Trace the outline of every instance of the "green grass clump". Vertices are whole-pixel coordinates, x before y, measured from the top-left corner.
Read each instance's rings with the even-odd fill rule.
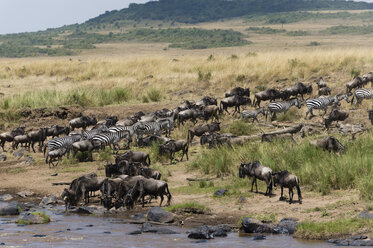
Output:
[[[299,119],[298,111],[296,107],[292,107],[292,108],[288,110],[285,114],[281,113],[277,114],[277,121],[284,122],[291,122]]]
[[[254,134],[253,133],[255,130],[252,124],[247,123],[243,120],[237,120],[235,121],[234,121],[227,127],[223,129],[223,132],[227,132],[237,136]]]
[[[250,31],[260,34],[275,34],[287,32],[286,31],[285,29],[275,29],[268,27],[250,27],[246,29],[246,31]]]
[[[165,208],[166,211],[177,212],[188,212],[199,213],[203,213],[209,211],[210,211],[210,209],[204,205],[196,202],[187,202],[185,203],[178,204],[170,206],[169,206]]]
[[[326,239],[343,237],[357,233],[362,233],[367,230],[373,230],[373,220],[369,219],[357,218],[352,218],[350,219],[343,219],[335,220],[327,222],[314,222],[308,221],[302,222],[298,225],[296,230],[295,237],[299,238],[310,239],[326,240]]]
[[[305,36],[309,35],[309,32],[307,31],[301,30],[298,30],[294,31],[290,31],[286,32],[286,35],[289,36]]]
[[[45,224],[50,222],[51,220],[50,221],[50,216],[43,212],[32,212],[31,214],[35,216],[39,216],[42,217],[42,221],[41,224]],[[35,223],[31,220],[26,220],[20,219],[16,221],[18,223],[16,224],[24,225],[28,225],[37,224]]]
[[[147,98],[152,101],[154,102],[158,102],[161,101],[162,97],[162,92],[158,89],[153,88],[149,90],[148,90],[147,94]]]
[[[107,146],[104,150],[100,150],[98,153],[98,160],[101,161],[111,161],[113,156],[112,155],[112,150],[108,147]]]

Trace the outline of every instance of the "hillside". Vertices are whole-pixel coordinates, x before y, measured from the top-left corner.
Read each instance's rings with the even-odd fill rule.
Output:
[[[129,8],[125,8],[121,10],[109,11],[95,18],[88,20],[86,24],[93,25],[107,23],[112,24],[119,21],[126,20],[140,20],[144,19],[157,20],[174,21],[184,23],[194,23],[219,20],[225,18],[239,17],[252,14],[258,14],[307,10],[312,10],[331,9],[335,10],[358,9],[373,9],[373,4],[362,2],[356,2],[341,0],[312,0],[308,1],[300,0],[235,0],[231,1],[221,0],[161,0],[159,1],[153,1],[143,4],[130,4]]]

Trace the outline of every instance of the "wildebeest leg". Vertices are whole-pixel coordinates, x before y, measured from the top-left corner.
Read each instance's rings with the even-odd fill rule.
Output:
[[[293,196],[293,192],[292,187],[289,187],[289,204],[293,203],[292,202]]]
[[[36,153],[35,148],[34,150],[34,146],[35,142],[32,141],[31,146],[34,153]]]
[[[258,193],[257,185],[257,181],[256,177],[254,177],[256,189],[256,193]]]
[[[159,205],[161,208],[162,203],[164,199],[164,198],[163,194],[164,196],[163,192],[161,195],[160,193],[161,202],[160,200],[160,205]]]
[[[172,161],[174,157],[175,152],[171,152],[170,155],[170,164],[172,164]]]
[[[253,188],[255,181],[255,176],[252,181],[252,185],[251,192],[253,192]]]
[[[280,200],[281,200],[285,199],[283,197],[283,186],[281,186],[281,193]]]

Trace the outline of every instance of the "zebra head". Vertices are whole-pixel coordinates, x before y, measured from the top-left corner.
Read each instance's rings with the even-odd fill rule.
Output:
[[[299,98],[295,98],[291,100],[290,99],[290,103],[295,106],[299,109],[301,108],[301,104],[298,99]]]
[[[347,94],[340,94],[342,95],[338,95],[336,96],[338,101],[345,100],[346,100],[347,104],[348,103],[350,102]]]

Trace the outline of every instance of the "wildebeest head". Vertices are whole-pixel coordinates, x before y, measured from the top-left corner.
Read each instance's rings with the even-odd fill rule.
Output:
[[[113,168],[115,165],[116,164],[108,163],[105,165],[105,176],[110,178],[111,177],[113,173],[112,173],[114,168]]]
[[[239,177],[242,178],[246,178],[244,177],[249,175],[247,165],[248,167],[248,164],[242,163],[241,164],[239,168]]]
[[[215,132],[220,131],[220,122],[213,122],[209,124],[209,131],[211,132]]]

